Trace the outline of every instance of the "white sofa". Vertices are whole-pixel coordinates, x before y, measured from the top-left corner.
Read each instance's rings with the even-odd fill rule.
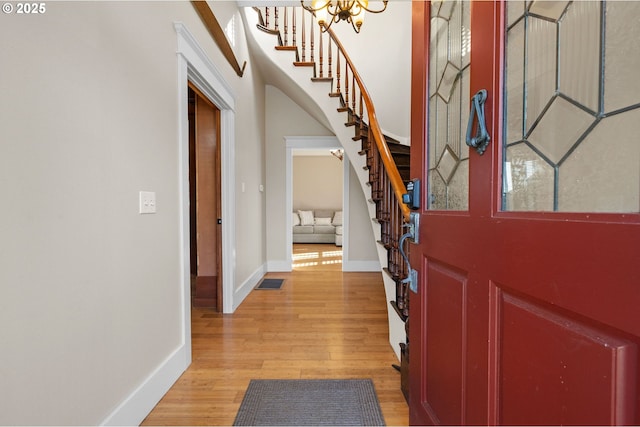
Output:
[[[299,210],[292,213],[293,227],[293,243],[333,243],[337,246],[342,246],[342,210],[319,210]]]

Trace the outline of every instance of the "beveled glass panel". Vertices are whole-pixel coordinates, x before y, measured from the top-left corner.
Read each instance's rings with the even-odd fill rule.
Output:
[[[447,145],[441,156],[436,169],[442,178],[445,183],[448,184],[458,164],[458,159],[452,149]]]
[[[470,55],[470,2],[461,0],[448,0],[431,9],[431,19],[432,27],[430,44],[429,123],[429,209],[468,209],[468,168],[458,168],[462,156],[468,157],[468,150],[462,140],[469,109],[469,83],[470,67],[468,63]],[[455,186],[450,186],[455,181]]]
[[[523,122],[524,82],[524,59],[522,54],[525,44],[524,21],[520,21],[517,25],[513,26],[508,32],[506,75],[506,93],[507,97],[506,102],[506,107],[507,113],[505,139],[507,143],[511,143],[519,141],[524,138]],[[508,7],[511,8],[511,2]]]
[[[527,38],[526,82],[527,86],[526,109],[526,116],[527,132],[529,131],[553,96],[556,88],[556,24],[538,18],[528,17]]]
[[[468,2],[461,3],[461,7],[457,7],[456,9],[460,14],[462,18],[461,39],[461,45],[462,69],[470,64],[471,39],[470,20],[470,6]]]
[[[601,3],[596,1],[579,1],[572,4],[562,22],[560,26],[559,63],[559,88],[560,92],[593,111],[598,111],[599,94],[600,56],[599,25],[600,15],[599,11]]]
[[[460,105],[459,109],[460,113],[460,122],[459,124],[460,128],[459,132],[460,138],[460,149],[458,154],[461,160],[468,159],[469,157],[469,148],[466,144],[466,134],[470,112],[470,108],[465,108],[466,106],[470,106],[471,102],[470,85],[470,67],[467,67],[462,71],[458,86],[460,94]]]
[[[438,87],[442,80],[445,69],[448,63],[449,43],[449,28],[448,23],[445,19],[434,17],[432,21],[431,47],[430,51],[433,52],[432,63],[429,64],[430,67],[435,67],[435,80],[433,83]]]
[[[461,86],[460,78],[458,78],[452,89],[450,99],[449,98],[447,113],[449,118],[448,123],[447,137],[448,145],[459,159],[461,151],[461,143],[466,146],[465,142],[461,140],[461,136],[460,132],[461,128],[460,123],[461,114],[463,109],[460,102],[461,98],[460,94]]]
[[[640,2],[634,1],[612,1],[606,3],[605,72],[604,93],[605,97],[604,104],[605,112],[615,111],[633,105],[640,103]]]
[[[454,31],[449,34],[450,42],[449,62],[455,66],[459,71],[462,67],[462,49],[463,51],[462,43],[463,33],[459,31]],[[461,28],[462,24],[461,8],[457,7],[452,7],[452,11],[450,12],[449,25],[452,28]],[[455,1],[450,3],[455,6]]]
[[[558,163],[568,152],[571,147],[577,142],[580,137],[595,120],[595,118],[569,102],[561,98],[556,98],[541,119],[529,137],[528,140],[549,159],[554,163]]]
[[[509,6],[507,10],[507,26],[510,26],[521,17],[523,16],[525,8],[525,4],[524,0],[509,0]]]
[[[504,127],[506,149],[503,153],[503,208],[509,210],[523,210],[577,212],[640,212],[640,144],[637,131],[640,120],[640,85],[637,71],[640,67],[640,21],[640,2],[617,2],[573,1],[562,12],[560,3],[545,5],[534,2],[518,23],[509,29],[506,37]],[[520,13],[520,4],[516,3],[517,12],[508,12],[512,2],[507,2],[507,17]],[[546,14],[545,20],[533,14]]]
[[[447,144],[448,132],[448,111],[447,104],[440,97],[436,97],[437,113],[437,121],[435,124],[437,131],[437,139],[435,142],[435,155],[437,157],[433,159],[433,165],[437,164],[444,151]]]
[[[449,102],[451,96],[452,90],[458,76],[459,71],[453,64],[449,62],[446,66],[441,79],[440,84],[438,88],[438,94],[445,102]]]
[[[546,211],[553,210],[554,204],[554,173],[553,168],[524,143],[521,143],[507,148],[507,156],[509,160],[505,162],[504,177],[504,189],[507,210],[530,211]]]
[[[455,8],[456,2],[455,0],[444,0],[438,12],[438,16],[448,20],[450,19],[453,9]]]
[[[559,1],[539,0],[535,0],[531,5],[529,11],[530,13],[542,16],[549,19],[556,21],[560,18],[566,7],[569,2],[567,1]]]
[[[468,160],[459,162],[457,167],[449,183],[449,191],[448,204],[447,208],[450,210],[466,210],[468,207],[468,192],[469,188],[468,184],[469,168],[469,161]]]
[[[440,176],[434,169],[429,172],[429,209],[440,210],[447,210],[447,187]]]
[[[431,23],[431,38],[429,70],[429,91],[430,95],[436,91],[447,63],[447,49],[440,46],[446,46],[446,41],[448,37],[448,23],[443,19],[432,16]]]
[[[559,178],[559,209],[563,211],[608,212],[640,212],[640,142],[636,136],[640,119],[640,108],[603,119],[560,167]]]
[[[428,148],[428,154],[429,170],[434,169],[438,158],[438,150],[437,143],[442,138],[438,136],[438,128],[433,124],[438,122],[438,101],[439,99],[436,95],[429,100],[429,118],[428,141],[429,139]]]

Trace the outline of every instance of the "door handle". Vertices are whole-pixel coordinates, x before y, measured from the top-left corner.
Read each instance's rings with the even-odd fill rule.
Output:
[[[471,109],[467,128],[466,139],[466,144],[470,147],[475,148],[479,155],[483,154],[490,141],[490,136],[486,128],[485,114],[484,105],[488,95],[487,91],[485,89],[481,89],[471,98]],[[477,117],[477,123],[475,136],[471,136],[474,121],[474,117]]]

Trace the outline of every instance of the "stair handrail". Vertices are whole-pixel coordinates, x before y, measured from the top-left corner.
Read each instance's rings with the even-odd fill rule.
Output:
[[[384,165],[399,206],[404,219],[407,224],[410,220],[410,210],[408,206],[402,202],[403,196],[408,192],[398,170],[378,121],[373,102],[367,90],[361,77],[340,41],[335,34],[333,30],[325,26],[326,31],[330,36],[342,54],[352,72],[353,77],[359,86],[360,92],[365,102],[367,114],[369,118],[369,128],[372,133],[382,161]]]

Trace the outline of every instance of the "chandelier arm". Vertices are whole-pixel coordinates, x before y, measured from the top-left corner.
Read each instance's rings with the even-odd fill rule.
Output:
[[[368,8],[363,5],[358,1],[356,1],[357,5],[362,9],[363,9],[368,12],[373,13],[380,13],[385,11],[387,7],[388,3],[388,0],[383,0],[383,8],[380,10],[372,10]]]
[[[303,8],[311,12],[316,12],[322,9],[326,9],[328,14],[334,17],[338,16],[341,12],[349,10],[356,6],[359,11],[363,10],[374,14],[381,13],[385,11],[388,5],[388,0],[382,0],[383,4],[382,9],[378,10],[374,10],[369,8],[365,6],[358,0],[353,0],[347,4],[348,8],[343,8],[339,3],[332,5],[330,0],[327,0],[323,5],[316,8],[312,6],[308,6],[304,4],[304,0],[301,0],[301,4]],[[333,10],[329,9],[333,7]]]

